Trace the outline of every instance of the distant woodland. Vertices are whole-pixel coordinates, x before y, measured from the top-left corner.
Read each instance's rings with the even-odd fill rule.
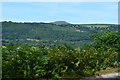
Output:
[[[44,22],[38,23],[33,23],[27,22],[21,23],[9,21],[5,21],[3,22],[2,23],[2,44],[5,45],[9,44],[10,45],[16,44],[25,45],[43,45],[49,45],[58,44],[67,43],[68,45],[77,46],[81,46],[87,43],[90,44],[92,44],[91,39],[92,36],[98,34],[98,33],[102,33],[104,31],[113,31],[118,30],[118,26],[113,24],[66,24],[58,23],[60,24],[52,23],[42,23]]]

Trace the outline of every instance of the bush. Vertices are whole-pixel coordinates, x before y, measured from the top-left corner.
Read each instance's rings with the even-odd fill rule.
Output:
[[[108,32],[104,32],[104,33],[93,36],[93,40],[94,42],[93,43],[96,49],[97,48],[104,50],[112,48],[113,49],[118,51],[120,48],[120,34],[116,31],[106,31]]]
[[[117,65],[117,60],[118,52],[112,49],[108,49],[104,51],[100,51],[93,47],[89,48],[88,48],[86,44],[87,49],[86,47],[82,48],[78,47],[79,48],[73,48],[64,44],[65,45],[57,46],[58,45],[50,46],[43,46],[42,48],[30,46],[4,46],[3,48],[2,55],[3,65],[2,63],[3,71],[3,78],[60,78],[67,77],[64,75],[76,75],[72,77],[74,78],[79,77],[79,78],[87,75],[92,75],[96,73],[97,71],[102,70],[108,67],[116,67]],[[72,76],[67,76],[70,77]]]
[[[47,54],[46,56],[47,51],[42,52],[41,50],[32,48],[27,46],[6,46],[6,48],[3,48],[2,55],[3,59],[2,57],[3,64],[2,62],[3,78],[37,78],[38,76],[41,77],[45,75],[45,68],[46,64],[48,64],[49,57],[48,56]]]

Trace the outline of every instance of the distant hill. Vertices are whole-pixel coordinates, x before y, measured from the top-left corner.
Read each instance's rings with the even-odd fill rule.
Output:
[[[44,45],[42,44],[48,45],[50,44],[51,45],[55,43],[57,44],[66,43],[73,46],[81,46],[85,43],[90,43],[91,45],[91,36],[97,33],[100,33],[105,30],[110,30],[110,31],[114,30],[118,30],[118,26],[116,25],[107,25],[110,27],[100,27],[102,26],[106,26],[101,24],[100,25],[92,24],[86,24],[88,25],[80,24],[71,24],[67,22],[63,21],[57,21],[53,23],[61,24],[59,25],[48,23],[28,23],[30,22],[24,23],[10,22],[10,21],[8,22],[4,21],[6,22],[2,22],[2,43],[3,45],[12,44],[21,44],[39,45]],[[87,27],[87,26],[91,26],[92,27]],[[97,26],[99,27],[96,27]]]
[[[52,22],[50,23],[57,24],[71,24],[65,21],[54,21],[56,22]]]

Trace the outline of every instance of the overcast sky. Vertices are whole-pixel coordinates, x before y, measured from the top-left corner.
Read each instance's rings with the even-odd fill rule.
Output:
[[[105,23],[110,24],[114,23],[118,23],[118,3],[116,2],[3,2],[2,5],[2,20],[5,21],[20,21],[18,22],[24,21],[28,21],[33,22],[37,21],[38,22],[45,22],[62,21],[67,21],[73,23]]]

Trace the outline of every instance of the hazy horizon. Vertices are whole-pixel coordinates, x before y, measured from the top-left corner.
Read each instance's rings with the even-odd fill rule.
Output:
[[[22,23],[26,23],[24,22],[29,23],[51,23],[51,22],[41,21],[15,21],[9,20],[6,22],[13,21],[11,22]],[[119,24],[117,23],[74,23],[66,21],[64,21],[69,23],[72,24]],[[57,22],[55,21],[51,21],[53,22]],[[6,21],[1,21],[4,22]]]

